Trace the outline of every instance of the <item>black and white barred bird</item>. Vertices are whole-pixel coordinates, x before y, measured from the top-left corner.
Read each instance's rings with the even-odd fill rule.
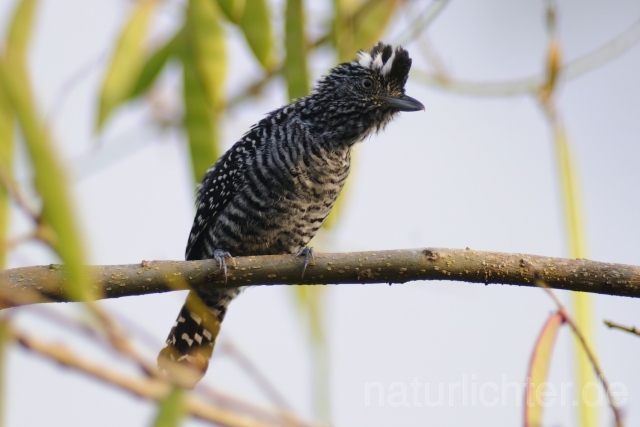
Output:
[[[338,196],[349,173],[351,147],[374,132],[380,131],[398,112],[424,110],[424,105],[405,94],[405,86],[412,61],[405,49],[379,43],[368,52],[360,51],[354,61],[338,65],[319,81],[311,94],[272,112],[254,126],[209,169],[197,191],[197,211],[186,250],[186,260],[216,259],[226,275],[227,262],[232,260],[231,256],[287,254],[305,255],[303,271],[307,264],[310,251],[306,245],[322,225]],[[242,288],[212,288],[190,292],[174,326],[158,359],[160,368],[167,370],[176,363],[195,368],[198,373],[196,381],[205,373],[221,323],[231,300],[238,295]]]

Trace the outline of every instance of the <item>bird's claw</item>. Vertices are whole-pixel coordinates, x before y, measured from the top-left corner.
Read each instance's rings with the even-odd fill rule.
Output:
[[[218,263],[219,268],[223,271],[225,281],[225,285],[228,281],[227,268],[227,259],[231,262],[234,267],[236,267],[236,263],[235,260],[228,251],[221,249],[216,249],[213,254],[213,257]]]
[[[304,275],[307,268],[311,259],[311,261],[315,261],[314,251],[312,247],[311,247],[306,246],[299,249],[295,256],[297,258],[303,255],[304,255],[304,259],[303,263],[302,272],[301,278],[304,278]]]

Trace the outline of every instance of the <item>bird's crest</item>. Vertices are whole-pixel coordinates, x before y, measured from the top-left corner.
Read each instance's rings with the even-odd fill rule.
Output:
[[[383,76],[403,83],[406,81],[412,62],[407,51],[400,46],[394,49],[391,45],[387,45],[380,42],[368,52],[362,50],[358,52],[358,58],[354,63],[366,68],[377,71]]]

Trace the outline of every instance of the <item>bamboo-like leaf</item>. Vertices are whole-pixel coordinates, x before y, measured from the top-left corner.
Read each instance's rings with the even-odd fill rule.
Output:
[[[558,312],[549,317],[542,330],[535,345],[530,362],[525,389],[524,420],[525,427],[542,427],[543,410],[545,406],[545,402],[540,401],[541,385],[546,382],[553,350],[559,328],[564,322],[564,316]]]
[[[170,58],[175,55],[178,46],[182,38],[182,34],[180,31],[168,41],[149,56],[141,69],[137,79],[132,86],[131,92],[127,98],[135,98],[146,92],[155,81],[157,77],[163,69]]]
[[[219,144],[217,138],[217,122],[208,100],[198,78],[196,65],[193,60],[192,56],[187,53],[186,49],[182,56],[183,72],[183,95],[185,107],[184,125],[187,132],[195,183],[200,182],[206,172],[219,156]]]
[[[388,23],[399,3],[399,0],[388,0],[382,1],[370,0],[357,2],[353,0],[335,0],[334,38],[337,48],[340,62],[351,60],[359,49],[367,49],[377,42],[384,32]]]
[[[216,114],[224,103],[224,91],[227,67],[225,37],[224,30],[220,20],[220,15],[214,2],[210,0],[190,0],[187,10],[187,23],[185,28],[186,42],[186,53],[194,67],[195,76],[203,90],[210,107]]]
[[[55,233],[55,240],[50,243],[66,264],[69,275],[69,297],[76,299],[85,299],[89,297],[88,282],[86,275],[84,252],[71,204],[68,188],[61,164],[57,158],[48,134],[37,114],[31,91],[30,84],[22,62],[7,58],[0,65],[0,84],[18,120],[34,170],[36,190],[43,200],[43,221],[51,227]],[[28,14],[16,13],[12,28],[25,28],[32,19]],[[7,50],[25,49],[26,44],[16,46],[7,46]],[[32,14],[36,8],[31,8]],[[27,38],[20,38],[16,40],[24,40]]]
[[[231,22],[237,24],[239,23],[244,12],[245,5],[247,0],[217,0],[217,3],[227,19]]]
[[[329,353],[325,330],[324,314],[326,287],[312,286],[304,286],[294,286],[292,290],[299,313],[305,327],[309,333],[310,353],[312,358],[311,363],[313,367],[313,392],[314,408],[316,417],[327,422],[330,418],[330,412]]]
[[[290,99],[302,97],[308,94],[309,90],[309,84],[307,66],[307,54],[305,30],[304,9],[303,0],[288,0],[286,5],[285,22],[285,43],[286,49],[285,66],[285,70],[287,81],[288,94]]]
[[[384,1],[369,1],[362,7],[354,18],[354,36],[353,40],[354,44],[354,51],[350,55],[354,55],[356,50],[363,49],[367,49],[378,41],[384,32],[399,3],[399,0],[386,0]]]
[[[8,99],[3,89],[0,89],[0,167],[10,175],[13,163],[14,141],[14,114]],[[0,186],[0,269],[6,268],[6,258],[7,254],[6,247],[6,243],[8,240],[8,235],[10,208],[10,196],[8,192],[4,187]]]
[[[0,425],[5,424],[2,422],[6,419],[5,412],[6,392],[5,394],[6,386],[7,371],[6,360],[6,352],[9,339],[8,320],[4,319],[0,319]]]
[[[17,60],[24,61],[25,54],[31,37],[32,27],[36,9],[38,4],[37,0],[22,0],[17,7],[10,25],[7,39],[6,52],[6,58],[12,62]]]
[[[118,40],[103,82],[99,98],[99,104],[97,124],[97,131],[101,130],[106,121],[117,107],[126,100],[131,93],[142,68],[145,55],[144,46],[149,22],[157,3],[156,0],[139,0],[136,5],[129,19],[125,25]]]
[[[570,142],[561,123],[557,117],[552,122],[555,142],[564,209],[566,231],[570,254],[571,258],[584,258],[588,256],[583,212],[576,169],[570,147]],[[593,405],[585,404],[582,392],[589,383],[596,381],[591,365],[586,355],[581,350],[579,343],[575,344],[575,354],[579,387],[577,389],[578,394],[580,419],[582,427],[595,427],[598,423],[598,408]],[[576,322],[586,339],[593,341],[594,334],[592,300],[589,294],[576,293],[572,296]],[[588,401],[594,401],[594,396],[588,396]]]
[[[174,387],[166,398],[160,403],[158,414],[154,423],[154,427],[175,427],[179,426],[181,421],[185,415],[185,411],[182,397],[183,393],[182,389],[178,387]]]
[[[240,27],[254,55],[259,62],[266,70],[270,70],[274,67],[273,44],[273,37],[271,25],[271,17],[269,7],[266,0],[250,0],[245,3],[244,9],[240,23]]]

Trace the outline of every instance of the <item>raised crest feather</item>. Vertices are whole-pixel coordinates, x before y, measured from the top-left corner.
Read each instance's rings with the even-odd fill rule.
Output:
[[[365,68],[379,71],[381,75],[393,79],[399,80],[402,84],[406,81],[411,65],[411,60],[407,51],[399,45],[394,50],[393,46],[380,42],[368,52],[362,50],[358,52],[358,59],[353,63]]]

